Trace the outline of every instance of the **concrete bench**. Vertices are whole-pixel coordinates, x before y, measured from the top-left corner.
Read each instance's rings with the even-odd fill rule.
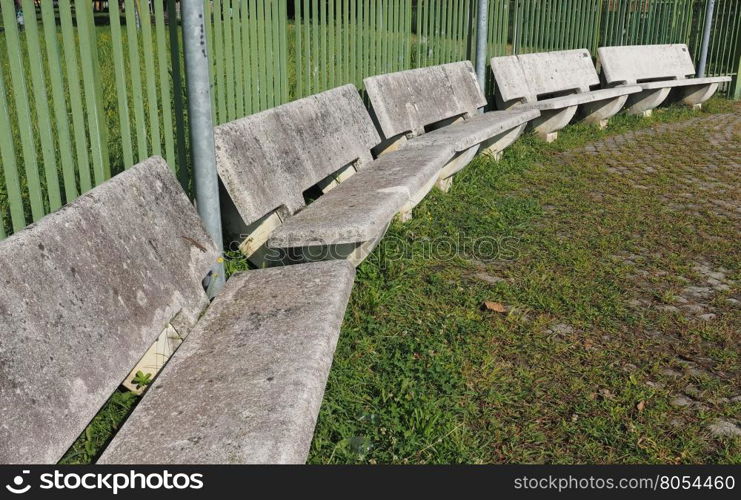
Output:
[[[487,104],[470,61],[459,62],[375,76],[364,79],[365,88],[372,106],[372,113],[384,140],[375,150],[379,155],[405,148],[427,148],[439,145],[451,145],[456,154],[440,172],[438,186],[444,190],[449,188],[454,174],[466,166],[478,152],[491,154],[496,157],[520,135],[528,121],[537,118],[540,113],[536,110],[519,110],[490,112],[480,116],[477,110]]]
[[[218,256],[193,207],[162,159],[152,158],[128,170],[0,243],[0,277],[4,291],[0,296],[0,343],[0,463],[54,463],[58,461],[146,352],[164,332],[172,331],[184,339],[209,303],[201,282]]]
[[[539,109],[541,116],[532,121],[531,125],[537,135],[549,142],[557,138],[557,132],[568,124],[579,110],[584,120],[604,128],[610,118],[622,109],[629,95],[641,91],[640,87],[634,86],[591,90],[601,82],[587,49],[580,49],[497,57],[491,58],[491,66],[496,83],[495,99],[498,109]]]
[[[696,108],[711,97],[717,90],[720,83],[728,82],[732,79],[726,76],[703,78],[694,78],[695,68],[686,44],[668,44],[664,45],[653,45],[602,47],[598,49],[599,60],[604,81],[609,87],[617,87],[625,85],[639,85],[641,92],[630,96],[626,105],[627,111],[632,114],[640,114],[647,116],[668,97],[671,90],[676,88],[683,103]]]
[[[188,198],[161,158],[151,158],[106,182],[49,216],[0,242],[0,271],[6,293],[0,294],[0,463],[56,463],[121,383],[130,380],[153,346],[160,344],[164,334],[175,335],[181,346],[102,457],[102,462],[232,463],[236,462],[301,462],[306,458],[354,275],[353,265],[343,261],[314,263],[241,273],[232,277],[210,307],[201,281],[219,255]]]
[[[183,345],[176,353],[106,450],[98,463],[177,464],[212,463],[303,463],[307,457],[350,290],[353,282],[354,268],[347,261],[332,261],[250,271],[232,277]]]
[[[413,208],[433,186],[440,170],[455,154],[450,145],[431,146],[421,153],[396,152],[374,161],[371,151],[381,140],[356,88],[346,85],[219,126],[215,131],[217,168],[226,192],[223,197],[226,231],[238,237],[240,250],[258,267],[278,263],[346,259],[357,265],[369,254],[397,214],[406,219]],[[318,188],[325,194],[309,205],[307,191]]]

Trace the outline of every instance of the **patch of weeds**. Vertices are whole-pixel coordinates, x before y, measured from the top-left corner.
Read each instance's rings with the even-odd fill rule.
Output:
[[[139,401],[140,397],[136,394],[122,388],[116,391],[59,462],[61,464],[87,464],[95,461],[115,434]]]

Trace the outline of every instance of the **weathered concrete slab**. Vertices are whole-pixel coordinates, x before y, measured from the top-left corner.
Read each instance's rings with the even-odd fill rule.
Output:
[[[630,96],[627,101],[626,108],[629,113],[647,115],[667,98],[672,88],[683,87],[694,87],[686,90],[682,89],[684,103],[693,106],[698,106],[711,97],[717,89],[719,83],[730,81],[730,77],[715,77],[698,79],[692,78],[696,71],[687,46],[683,44],[667,44],[663,45],[646,45],[603,47],[598,49],[603,78],[608,85],[633,84],[637,82],[643,92]]]
[[[304,207],[303,192],[346,165],[353,163],[360,169],[371,161],[370,149],[381,141],[355,87],[350,84],[286,104],[216,127],[215,132],[217,164],[219,175],[245,224],[251,224],[281,206],[288,215]]]
[[[364,79],[365,88],[372,104],[373,112],[385,139],[391,138],[400,134],[411,133],[415,135],[424,132],[424,127],[453,117],[474,113],[479,108],[486,105],[486,100],[478,85],[475,73],[469,61],[453,63],[374,76]]]
[[[526,102],[536,101],[539,95],[568,91],[588,92],[591,86],[600,84],[599,78],[592,62],[589,51],[585,49],[559,51],[525,54],[491,58],[491,65],[495,78],[498,91],[502,97],[502,101],[522,100]]]
[[[183,337],[208,303],[200,283],[218,256],[191,203],[161,158],[151,158],[106,182],[57,211],[0,243],[0,278],[4,292],[0,296],[0,463],[56,463],[153,342],[169,324],[177,325]]]
[[[666,44],[662,45],[644,45],[601,47],[597,49],[603,77],[607,84],[625,83],[629,84],[652,79],[684,79],[694,75],[695,69],[688,49],[685,44]]]
[[[436,179],[439,171],[455,155],[450,145],[435,145],[431,147],[402,149],[379,157],[370,167],[359,172],[291,218],[273,232],[268,242],[269,247],[280,248],[315,246],[327,246],[370,241],[383,232],[390,221],[425,186]]]
[[[245,272],[232,277],[197,326],[171,360],[101,458],[100,463],[148,463],[161,464],[224,463],[303,463],[307,457],[354,274],[352,266],[344,261],[332,261]]]
[[[465,121],[437,129],[414,138],[403,145],[403,147],[417,147],[450,144],[456,152],[460,152],[482,143],[508,130],[516,128],[520,125],[538,117],[540,113],[534,109],[514,109],[516,110],[495,111],[475,116]]]

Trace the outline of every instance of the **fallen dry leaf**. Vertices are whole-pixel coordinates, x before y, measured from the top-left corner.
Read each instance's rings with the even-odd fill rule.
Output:
[[[506,313],[508,310],[508,308],[502,304],[497,302],[488,301],[484,301],[484,308],[487,310],[502,313]]]
[[[645,403],[644,401],[640,401],[636,406],[636,407],[639,412],[643,411],[645,407]]]

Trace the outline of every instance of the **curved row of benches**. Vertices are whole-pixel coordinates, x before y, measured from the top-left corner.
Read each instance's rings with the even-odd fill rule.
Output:
[[[348,85],[311,96],[215,128],[218,173],[222,182],[225,225],[257,269],[234,275],[209,306],[201,281],[219,255],[189,201],[161,157],[146,160],[0,243],[0,274],[6,293],[0,295],[0,463],[57,462],[122,381],[129,385],[137,370],[156,371],[186,338],[100,459],[100,463],[248,463],[303,462],[307,456],[356,266],[379,242],[393,218],[409,219],[412,209],[434,186],[447,191],[454,175],[478,153],[497,156],[529,126],[546,137],[570,120],[580,105],[588,121],[603,122],[627,102],[636,111],[657,103],[656,91],[683,85],[687,102],[695,105],[714,92],[718,79],[640,83],[640,73],[628,78],[621,63],[610,63],[612,49],[600,54],[607,80],[632,84],[594,91],[596,73],[586,50],[492,59],[501,110],[478,114],[486,102],[469,61],[372,77],[364,80],[371,108],[369,114],[355,86]],[[687,76],[689,67],[680,67],[675,74]],[[659,54],[670,48],[646,48]],[[543,99],[544,94],[571,93]]]

